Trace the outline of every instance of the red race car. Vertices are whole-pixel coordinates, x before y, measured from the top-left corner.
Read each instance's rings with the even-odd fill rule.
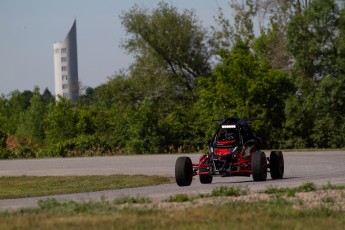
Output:
[[[176,160],[175,169],[175,173],[176,183],[180,186],[187,186],[191,185],[193,176],[199,175],[200,182],[203,184],[208,184],[212,183],[213,176],[229,177],[232,176],[248,176],[252,175],[254,181],[265,181],[267,177],[267,172],[270,172],[272,179],[282,179],[284,172],[284,159],[281,151],[271,151],[269,159],[261,149],[261,139],[253,135],[250,128],[251,121],[260,119],[242,119],[234,117],[229,117],[220,122],[212,139],[208,141],[208,151],[200,157],[199,163],[193,163],[189,157],[180,157]]]

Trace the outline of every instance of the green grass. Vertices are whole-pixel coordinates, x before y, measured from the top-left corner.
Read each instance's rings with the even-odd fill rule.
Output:
[[[317,187],[314,183],[308,182],[298,187],[289,188],[285,187],[286,188],[280,188],[272,186],[267,187],[263,192],[263,193],[275,195],[284,195],[289,197],[293,197],[297,193],[306,192],[310,192],[320,190],[345,190],[345,185],[337,185],[331,184],[329,181],[327,184]]]
[[[222,186],[214,189],[211,193],[206,194],[192,195],[178,194],[170,199],[176,203],[167,208],[162,208],[151,202],[149,198],[124,196],[111,201],[103,198],[99,201],[80,202],[70,201],[60,201],[53,199],[39,201],[37,208],[28,208],[13,212],[0,212],[0,229],[110,229],[202,229],[254,229],[331,229],[337,230],[343,229],[345,225],[344,210],[333,208],[326,205],[335,203],[334,197],[326,196],[319,205],[313,208],[298,209],[295,205],[298,199],[294,201],[283,196],[291,193],[308,192],[325,189],[340,190],[342,186],[328,185],[318,187],[311,183],[307,183],[295,188],[266,188],[273,195],[267,200],[247,201],[225,201],[219,205],[207,203],[203,203],[202,198],[233,196],[240,196],[248,193],[248,188],[236,187],[226,187]],[[179,206],[181,202],[189,201],[191,205]],[[201,199],[197,203],[191,202],[197,198]],[[118,204],[129,204],[123,207]],[[132,204],[142,204],[136,207]]]
[[[327,184],[322,186],[321,189],[326,190],[345,190],[345,185],[337,185],[331,184],[329,181]]]
[[[113,200],[113,204],[117,205],[122,204],[145,204],[150,203],[153,201],[149,198],[147,197],[135,196],[137,197],[127,196],[121,196],[123,197],[119,197]]]
[[[164,201],[169,202],[185,202],[192,201],[197,198],[198,198],[198,195],[193,195],[181,194],[177,194],[173,196],[168,197],[170,198]]]
[[[270,186],[263,191],[263,192],[267,194],[280,195],[285,195],[289,197],[291,197],[295,196],[296,193],[305,192],[317,191],[317,186],[313,183],[308,182],[300,186],[293,188],[279,188],[272,186]]]
[[[167,200],[164,201],[169,202],[188,202],[193,201],[196,199],[211,197],[230,196],[239,196],[248,194],[249,190],[248,188],[244,188],[240,186],[233,187],[221,186],[219,187],[215,187],[210,194],[202,194],[192,195],[182,194],[178,194],[174,196],[170,196]]]
[[[55,200],[41,201],[38,208],[24,209],[20,211],[0,213],[0,229],[102,229],[194,229],[306,229],[343,229],[345,224],[344,213],[321,207],[311,209],[301,210],[295,209],[291,203],[285,202],[277,202],[276,200],[248,202],[225,202],[220,205],[214,205],[192,206],[188,208],[183,208],[161,209],[154,207],[139,207],[118,208],[113,202],[102,199],[101,201],[80,203],[69,201],[59,202]]]
[[[212,197],[223,196],[238,196],[245,195],[247,194],[249,190],[248,188],[238,187],[231,187],[221,186],[214,189],[211,194]]]
[[[0,177],[0,183],[1,187],[0,192],[0,199],[31,197],[61,194],[98,191],[116,189],[130,188],[162,184],[170,182],[170,178],[158,176],[131,175],[112,175],[108,176],[50,176],[40,177],[30,176],[8,177]]]

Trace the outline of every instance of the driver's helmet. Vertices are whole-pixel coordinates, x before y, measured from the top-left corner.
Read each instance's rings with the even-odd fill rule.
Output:
[[[223,132],[219,134],[218,137],[218,141],[226,141],[226,133],[223,133]]]
[[[238,139],[238,135],[236,131],[234,132],[226,133],[225,135],[225,139],[228,141],[233,141]]]

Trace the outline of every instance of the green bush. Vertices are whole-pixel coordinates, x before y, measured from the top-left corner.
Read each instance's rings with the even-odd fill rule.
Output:
[[[116,152],[112,150],[116,148],[110,144],[106,139],[95,136],[89,136],[83,135],[72,139],[64,141],[51,145],[46,148],[39,151],[38,156],[41,157],[66,157],[87,156],[96,156],[111,155]]]
[[[5,148],[0,148],[0,159],[11,159],[16,158],[15,154],[7,149]]]
[[[15,150],[14,153],[17,158],[35,158],[36,156],[36,152],[32,149],[29,147],[25,146],[21,146]]]

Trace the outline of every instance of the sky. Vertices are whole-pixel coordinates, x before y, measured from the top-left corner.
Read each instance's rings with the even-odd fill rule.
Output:
[[[128,11],[136,4],[141,7],[151,9],[156,8],[158,3],[163,0],[0,0],[0,95],[6,95],[15,90],[33,90],[35,86],[39,87],[42,93],[47,88],[55,95],[54,84],[53,42],[63,42],[75,19],[77,20],[78,71],[82,86],[94,88],[107,82],[109,78],[122,69],[127,69],[134,59],[119,46],[127,37],[119,17],[123,12]],[[219,6],[230,13],[229,0],[170,0],[165,2],[173,5],[180,10],[187,9],[193,9],[205,28],[215,24],[213,17],[217,15]]]

